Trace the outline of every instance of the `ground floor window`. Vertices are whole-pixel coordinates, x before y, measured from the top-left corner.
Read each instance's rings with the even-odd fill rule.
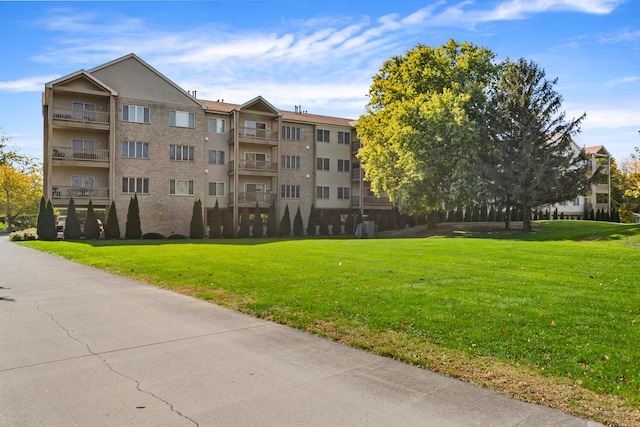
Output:
[[[170,179],[170,194],[175,195],[194,195],[194,181],[190,180],[174,179]]]

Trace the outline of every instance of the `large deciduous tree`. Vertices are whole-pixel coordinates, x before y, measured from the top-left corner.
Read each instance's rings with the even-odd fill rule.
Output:
[[[496,78],[497,66],[493,63],[494,55],[490,50],[467,43],[460,43],[452,40],[437,48],[421,45],[385,62],[373,81],[370,91],[366,114],[361,116],[356,126],[362,145],[358,155],[362,162],[366,177],[377,194],[387,192],[392,200],[402,200],[401,210],[410,214],[434,213],[445,205],[461,205],[475,194],[476,177],[472,165],[477,154],[487,140],[484,110],[486,102],[486,87]],[[436,215],[430,215],[432,225]]]
[[[586,157],[572,141],[572,136],[579,131],[579,125],[585,116],[568,121],[561,109],[562,97],[553,89],[558,80],[547,80],[543,69],[533,62],[521,59],[515,62],[505,61],[500,77],[492,91],[488,108],[489,148],[482,154],[483,164],[483,175],[486,179],[488,195],[506,207],[505,226],[509,227],[509,209],[516,208],[522,212],[524,231],[531,231],[531,210],[537,206],[571,200],[584,191],[589,181],[586,175]]]

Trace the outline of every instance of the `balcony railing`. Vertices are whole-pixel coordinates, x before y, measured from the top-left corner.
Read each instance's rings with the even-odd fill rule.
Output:
[[[277,144],[278,138],[278,130],[273,130],[261,129],[246,127],[238,127],[238,138],[246,142],[258,143],[265,144],[273,145]],[[231,129],[229,144],[234,142],[235,129]]]
[[[52,186],[52,199],[69,199],[72,197],[75,199],[90,199],[94,200],[101,199],[109,199],[109,188],[85,187],[63,186]]]
[[[351,143],[352,153],[357,153],[360,147],[361,147],[361,143],[359,142],[353,142]]]
[[[82,148],[58,147],[53,147],[52,158],[55,160],[74,160],[107,162],[109,159],[109,150]]]
[[[54,119],[59,120],[73,122],[79,122],[83,123],[88,122],[92,123],[107,124],[109,123],[109,113],[100,111],[83,110],[75,109],[71,110],[58,108],[54,108]]]
[[[372,196],[365,196],[362,198],[363,206],[364,207],[387,206],[391,205],[389,197],[385,196],[380,197]],[[356,208],[360,207],[361,198],[358,196],[353,196],[351,199],[351,207]]]
[[[361,170],[360,168],[356,168],[351,170],[351,176],[352,180],[359,180],[361,175]]]
[[[595,192],[598,193],[609,193],[609,185],[607,184],[595,184]]]
[[[241,160],[237,162],[239,171],[257,172],[268,173],[277,173],[278,163],[276,162],[261,161],[249,160]],[[229,172],[233,172],[235,167],[235,161],[231,161],[229,164]]]
[[[271,204],[276,198],[276,194],[269,192],[238,192],[238,204],[242,204],[255,205],[255,203],[264,204]],[[235,193],[229,193],[229,203],[233,205]]]

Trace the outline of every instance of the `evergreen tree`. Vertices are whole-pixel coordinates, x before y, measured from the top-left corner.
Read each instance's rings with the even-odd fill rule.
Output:
[[[75,208],[75,204],[73,198],[71,198],[68,205],[67,212],[67,216],[64,231],[64,235],[65,239],[74,240],[80,238],[82,234],[80,221]]]
[[[284,214],[280,222],[279,233],[280,236],[290,236],[291,234],[291,223],[288,205],[288,203],[285,207],[285,209]]]
[[[46,212],[46,223],[45,227],[51,234],[51,240],[56,240],[58,235],[56,228],[56,220],[51,200],[50,199],[47,201]]]
[[[355,230],[355,225],[354,212],[352,211],[348,211],[344,226],[345,234],[350,235],[350,234],[354,234]]]
[[[240,238],[248,238],[250,234],[250,227],[251,223],[250,220],[250,216],[247,208],[245,207],[242,211],[240,219],[240,223],[239,227],[238,236]]]
[[[127,217],[127,221],[125,225],[125,239],[141,239],[142,237],[141,224],[139,210],[139,206],[137,197],[136,193],[130,200],[128,208]]]
[[[319,233],[322,235],[328,235],[329,233],[329,222],[326,214],[324,209],[322,209],[320,215],[320,220]]]
[[[53,213],[51,214],[51,218],[49,218],[48,206],[43,195],[40,202],[39,211],[37,222],[37,235],[39,240],[56,240],[57,236],[57,232],[55,228],[55,220],[53,217]]]
[[[558,218],[558,211],[557,206],[554,210],[553,217],[554,220],[557,220]]]
[[[313,205],[312,204],[310,211],[307,226],[307,235],[312,236],[316,235],[316,219],[315,214],[316,216],[315,210]]]
[[[276,210],[275,205],[275,200],[271,205],[268,212],[266,233],[268,237],[274,237],[278,235],[277,224]]]
[[[84,234],[86,238],[91,239],[96,239],[100,237],[100,230],[96,215],[93,206],[91,199],[88,206],[84,229]]]
[[[233,212],[233,208],[227,208],[224,213],[223,226],[223,238],[234,238],[236,233],[234,229]]]
[[[110,206],[104,227],[104,233],[106,239],[120,239],[120,228],[116,208],[115,201]]]
[[[301,236],[304,234],[304,230],[303,221],[301,216],[300,207],[298,206],[296,214],[294,218],[293,228],[293,232],[294,236]]]
[[[261,238],[264,234],[264,223],[262,219],[261,213],[257,201],[254,213],[254,217],[252,223],[252,236],[256,238]]]
[[[37,220],[37,235],[39,240],[48,240],[44,238],[45,234],[46,216],[46,199],[42,196],[39,204],[39,208]]]
[[[221,223],[220,216],[218,200],[216,198],[216,202],[213,209],[211,216],[211,221],[209,233],[209,238],[218,238],[222,237]]]
[[[337,235],[341,235],[342,233],[342,224],[340,211],[335,213],[337,214],[333,215],[331,223],[332,227],[332,234]]]
[[[204,225],[201,200],[197,199],[194,203],[190,225],[190,232],[189,237],[192,239],[204,239]]]

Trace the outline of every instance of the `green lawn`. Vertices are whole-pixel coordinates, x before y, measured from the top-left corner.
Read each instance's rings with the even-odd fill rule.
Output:
[[[352,239],[272,239],[177,241],[26,242],[22,244],[121,274],[227,305],[242,311],[324,335],[354,345],[486,385],[476,374],[462,373],[477,360],[484,360],[493,370],[516,369],[571,388],[574,394],[586,389],[602,396],[617,396],[628,409],[640,406],[640,226],[578,221],[542,221],[533,233],[485,233],[472,238]],[[598,404],[581,403],[578,395],[573,402],[550,404],[601,420],[616,418],[604,408],[582,408]],[[553,400],[544,387],[523,392],[492,384],[488,385],[526,399],[544,402]]]

